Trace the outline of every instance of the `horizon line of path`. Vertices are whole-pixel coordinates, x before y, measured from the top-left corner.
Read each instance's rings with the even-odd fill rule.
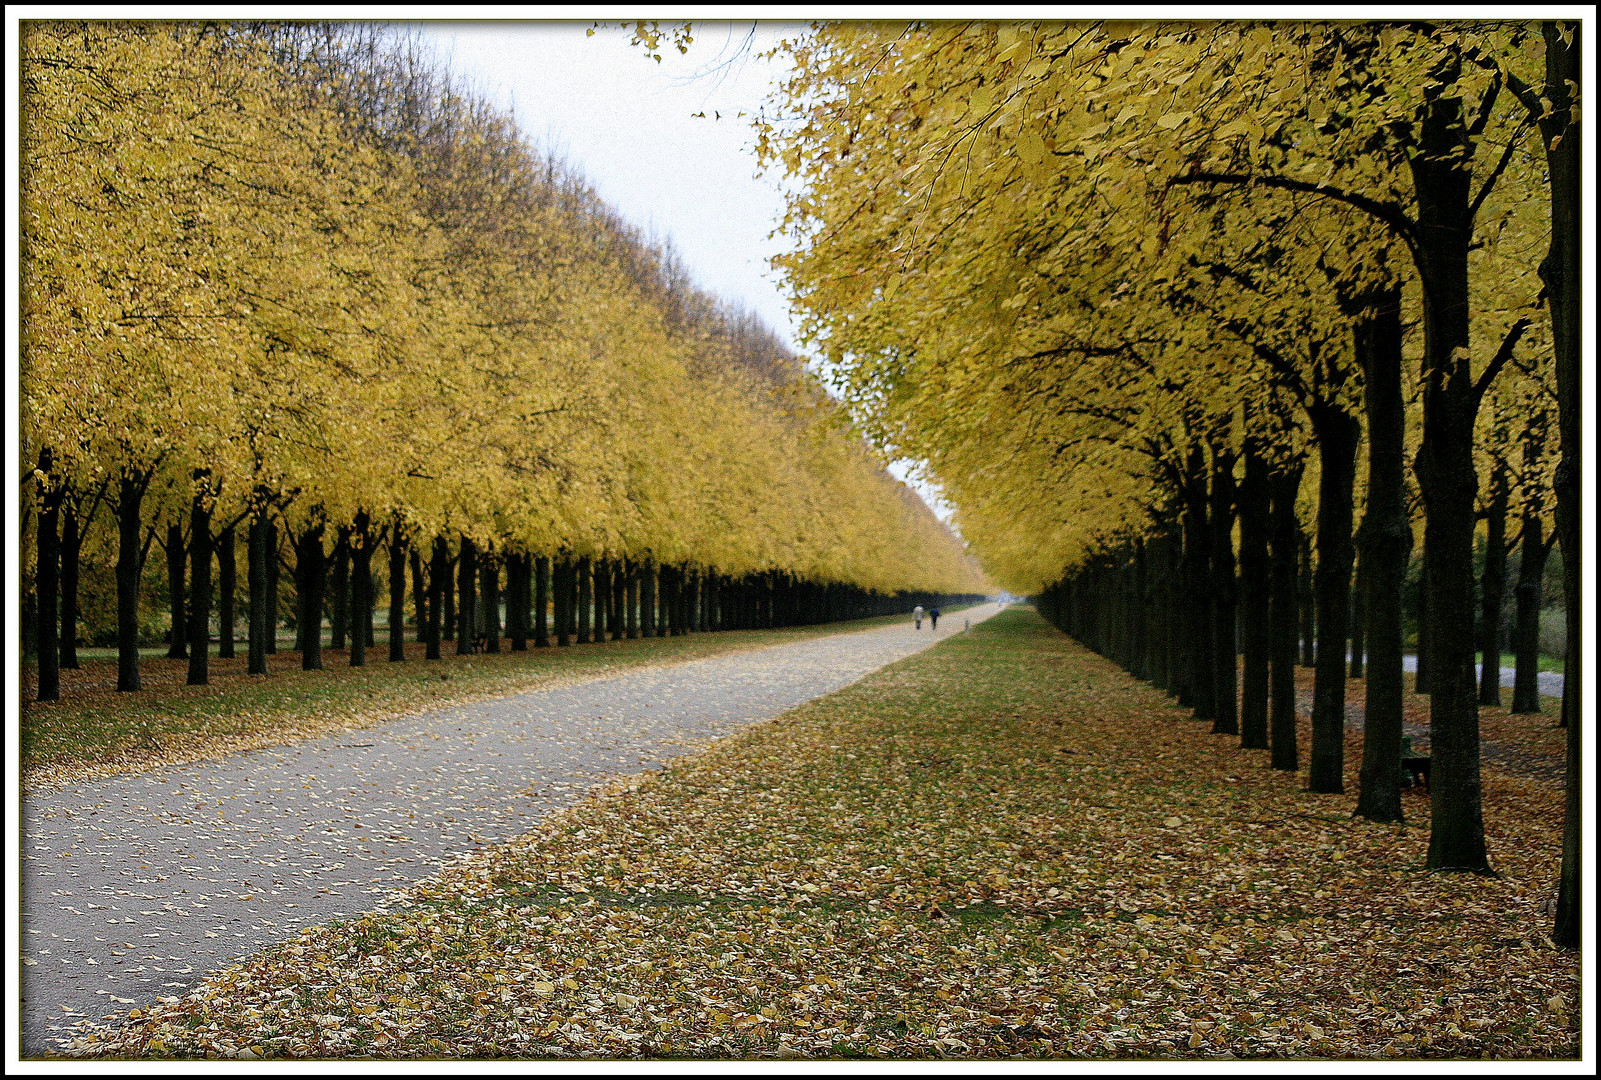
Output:
[[[653,768],[838,689],[995,614],[1001,606],[988,603],[950,615],[937,631],[903,623],[604,676],[473,704],[443,707],[367,728],[211,760],[51,789],[22,796],[21,1011],[22,1054],[33,1056],[63,1049],[82,1024],[116,1019],[161,997],[181,995],[215,970],[312,925],[358,915],[453,860],[517,836],[612,778]]]

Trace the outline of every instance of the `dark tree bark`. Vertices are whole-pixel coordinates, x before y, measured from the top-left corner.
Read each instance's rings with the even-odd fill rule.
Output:
[[[138,642],[139,631],[138,616],[139,586],[144,552],[140,543],[142,501],[150,478],[150,472],[138,473],[124,470],[119,478],[119,493],[115,509],[118,521],[119,541],[117,565],[118,692],[135,692],[140,690]]]
[[[323,670],[322,656],[321,629],[326,572],[326,554],[323,547],[325,525],[320,522],[308,526],[296,541],[296,560],[297,616],[301,638],[302,670]]]
[[[267,574],[268,558],[266,511],[259,504],[247,527],[247,582],[249,593],[249,606],[247,636],[247,673],[252,674],[266,674],[267,641],[270,631]]]
[[[415,628],[415,639],[420,643],[425,643],[427,639],[428,611],[428,594],[426,589],[420,544],[409,544],[409,556]]]
[[[67,670],[77,670],[79,666],[77,654],[78,599],[82,535],[76,500],[64,499],[61,506],[60,575],[61,610],[60,615],[59,668]]]
[[[500,582],[499,559],[486,553],[481,561],[481,594],[480,605],[482,612],[481,624],[485,638],[485,650],[489,653],[500,653],[502,630],[500,612],[501,591]]]
[[[555,562],[554,577],[554,606],[556,641],[558,647],[569,647],[572,641],[575,576],[573,572],[571,557],[562,554]]]
[[[507,633],[512,651],[527,651],[529,598],[527,586],[528,572],[528,556],[521,553],[509,552],[506,556]]]
[[[653,560],[647,558],[640,567],[641,625],[642,635],[647,638],[656,636],[656,569]]]
[[[451,590],[448,542],[443,535],[436,535],[433,542],[428,579],[428,602],[425,655],[426,660],[441,660],[441,648],[444,619],[444,598]]]
[[[347,647],[347,634],[350,628],[351,598],[351,562],[350,527],[339,527],[332,559],[329,605],[330,641],[329,648],[342,649]]]
[[[1361,554],[1364,546],[1359,525],[1355,545],[1357,556],[1354,570],[1350,614],[1350,665],[1348,677],[1352,679],[1363,678],[1366,649],[1366,567]]]
[[[1315,586],[1319,645],[1316,651],[1309,789],[1318,793],[1341,793],[1344,789],[1344,709],[1346,682],[1345,642],[1348,638],[1351,572],[1354,558],[1352,535],[1355,463],[1361,428],[1357,419],[1338,405],[1320,405],[1309,411],[1318,444],[1320,468]]]
[[[354,527],[350,533],[350,639],[349,666],[365,666],[366,649],[371,642],[369,620],[373,604],[371,568],[371,560],[374,539],[371,534],[369,517],[365,511],[358,511]]]
[[[1270,549],[1272,649],[1270,660],[1270,734],[1272,767],[1294,772],[1298,767],[1295,690],[1298,603],[1297,576],[1301,539],[1295,506],[1304,467],[1303,461],[1297,460],[1274,471],[1270,487],[1272,526]]]
[[[1492,469],[1486,515],[1487,534],[1484,563],[1480,581],[1480,617],[1478,631],[1480,666],[1478,700],[1481,705],[1500,706],[1501,611],[1504,599],[1506,567],[1505,526],[1509,498],[1507,468],[1504,459],[1498,457]]]
[[[1311,541],[1302,531],[1298,553],[1297,599],[1298,603],[1300,647],[1300,666],[1316,667],[1316,599]]]
[[[218,603],[219,619],[218,656],[222,659],[235,659],[236,613],[236,586],[237,568],[235,546],[236,527],[230,525],[219,533],[216,545],[216,553],[218,573]]]
[[[1430,662],[1431,834],[1426,866],[1432,870],[1489,871],[1489,860],[1484,837],[1478,708],[1473,677],[1474,595],[1472,548],[1478,481],[1473,458],[1474,430],[1479,394],[1470,366],[1469,250],[1473,235],[1472,170],[1462,167],[1474,150],[1459,95],[1460,57],[1448,52],[1426,91],[1417,151],[1409,157],[1417,209],[1417,259],[1427,298],[1423,311],[1423,437],[1415,469],[1426,510],[1425,538]]]
[[[1209,719],[1214,715],[1211,636],[1211,610],[1208,600],[1210,559],[1209,554],[1209,535],[1206,522],[1206,474],[1204,456],[1199,442],[1192,442],[1187,456],[1182,494],[1183,510],[1184,551],[1181,560],[1182,591],[1180,616],[1183,628],[1180,639],[1182,654],[1178,699],[1180,706],[1192,706],[1195,719]]]
[[[640,635],[639,607],[640,601],[640,565],[631,559],[626,562],[625,579],[625,612],[626,636],[630,639],[638,639]]]
[[[1245,471],[1238,495],[1241,539],[1239,557],[1244,647],[1241,708],[1242,747],[1268,750],[1269,655],[1271,647],[1270,610],[1270,569],[1268,543],[1270,528],[1270,466],[1264,457],[1260,438],[1248,430],[1244,443]]]
[[[263,525],[264,539],[266,595],[265,600],[265,633],[264,650],[266,655],[276,655],[279,621],[279,539],[276,523],[267,517]]]
[[[594,640],[598,643],[604,643],[608,637],[610,613],[610,562],[604,558],[597,558],[593,564],[594,614]]]
[[[577,611],[577,642],[584,644],[592,643],[591,608],[593,600],[591,566],[587,555],[575,560],[574,569],[577,585],[576,607]]]
[[[459,564],[459,554],[455,557],[449,556],[447,546],[445,574],[441,576],[441,632],[443,640],[455,641],[457,637],[456,589],[453,580],[452,575]]]
[[[1537,511],[1525,513],[1520,549],[1520,563],[1516,588],[1515,661],[1515,674],[1511,712],[1519,714],[1539,714],[1541,709],[1538,681],[1539,653],[1539,617],[1541,606],[1543,579],[1548,547],[1544,541],[1542,523]]]
[[[196,470],[193,478],[196,489],[191,503],[190,540],[189,654],[188,685],[207,685],[209,681],[209,627],[212,596],[211,570],[212,548],[210,531],[211,513],[209,482],[209,470]]]
[[[627,575],[625,560],[616,560],[611,563],[611,609],[609,618],[611,639],[616,642],[622,640],[625,635],[626,579]]]
[[[404,603],[407,544],[398,520],[390,525],[389,545],[389,662],[401,662],[405,661],[404,636]]]
[[[1369,428],[1368,499],[1361,534],[1366,595],[1367,657],[1364,715],[1364,750],[1356,814],[1372,821],[1402,821],[1399,767],[1405,689],[1403,671],[1404,625],[1401,599],[1413,540],[1405,494],[1405,406],[1402,384],[1400,302],[1398,293],[1384,293],[1362,326],[1358,354],[1364,374],[1364,401]]]
[[[1554,939],[1559,948],[1578,949],[1581,943],[1581,806],[1582,774],[1580,706],[1581,702],[1581,489],[1581,314],[1584,291],[1581,276],[1582,231],[1581,148],[1582,129],[1573,120],[1574,92],[1582,81],[1580,58],[1582,23],[1542,23],[1546,51],[1545,96],[1551,107],[1545,110],[1538,94],[1526,103],[1538,120],[1551,180],[1551,237],[1549,251],[1539,267],[1551,310],[1561,453],[1555,476],[1556,534],[1563,553],[1566,648],[1562,715],[1567,731],[1563,852]]]
[[[187,658],[187,611],[185,577],[185,559],[187,552],[181,524],[174,522],[167,527],[165,549],[168,572],[170,625],[168,658],[177,659]]]
[[[457,636],[456,655],[471,655],[473,651],[477,599],[475,595],[477,570],[477,552],[473,541],[464,534],[461,538],[457,569],[458,603],[456,632]]]
[[[534,644],[536,648],[547,648],[550,644],[547,612],[549,604],[550,590],[550,560],[548,556],[540,555],[535,558],[534,571]]]
[[[53,458],[50,450],[40,451],[38,469],[41,476],[38,486],[40,505],[37,517],[35,639],[38,676],[37,701],[55,701],[60,699],[58,622],[59,560],[59,513],[63,490],[53,475]]]
[[[1428,554],[1426,544],[1421,557],[1420,577],[1417,607],[1417,646],[1414,691],[1422,696],[1429,694],[1429,674],[1431,666],[1431,651],[1428,640],[1430,623],[1428,615]]]
[[[1214,713],[1213,734],[1239,734],[1237,710],[1236,597],[1235,565],[1232,536],[1236,493],[1234,474],[1235,456],[1225,441],[1214,446],[1210,511],[1211,598],[1213,613],[1212,643],[1214,660]]]

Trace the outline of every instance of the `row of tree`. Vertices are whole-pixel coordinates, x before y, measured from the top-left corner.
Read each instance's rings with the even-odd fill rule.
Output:
[[[1354,577],[1366,642],[1366,736],[1357,812],[1380,821],[1402,816],[1395,783],[1401,736],[1402,582],[1419,539],[1424,578],[1421,628],[1432,745],[1430,868],[1486,871],[1478,717],[1475,533],[1489,546],[1485,577],[1498,576],[1512,535],[1532,575],[1544,560],[1548,520],[1562,549],[1568,633],[1564,715],[1577,715],[1579,639],[1579,37],[1576,23],[983,23],[819,26],[786,44],[794,71],[762,129],[764,153],[791,178],[789,283],[849,402],[877,441],[928,461],[956,508],[961,529],[994,577],[1147,670],[1224,731],[1240,721],[1255,746],[1288,720],[1298,533],[1312,537],[1317,641],[1309,783],[1315,791],[1343,790],[1344,700]],[[1569,724],[1567,817],[1557,938],[1578,944],[1579,724]],[[1245,716],[1233,691],[1235,606],[1245,608]]]
[[[668,246],[651,243],[600,202],[574,170],[528,145],[507,113],[465,93],[413,43],[370,24],[26,23],[22,35],[22,413],[25,558],[35,619],[40,699],[59,693],[59,664],[76,662],[79,580],[115,576],[119,689],[137,691],[141,577],[154,544],[167,554],[174,652],[189,655],[191,683],[206,682],[211,597],[231,627],[242,561],[252,672],[274,646],[279,570],[292,574],[303,665],[317,667],[327,578],[350,597],[333,621],[341,637],[374,606],[372,561],[386,559],[392,634],[400,632],[407,576],[433,656],[448,600],[462,619],[504,567],[516,630],[539,637],[541,581],[567,610],[589,610],[576,588],[655,592],[669,626],[694,626],[710,592],[718,626],[769,623],[799,605],[811,616],[858,614],[908,591],[975,592],[979,578],[960,542],[880,462],[796,357],[756,319],[696,289]],[[352,634],[352,662],[363,662],[369,634]],[[585,634],[581,620],[555,636]]]

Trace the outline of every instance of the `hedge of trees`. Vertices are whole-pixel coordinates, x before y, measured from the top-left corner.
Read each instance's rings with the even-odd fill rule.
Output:
[[[1495,668],[1507,549],[1520,546],[1520,592],[1533,600],[1552,536],[1561,545],[1568,634],[1563,717],[1577,716],[1579,696],[1579,45],[1577,23],[1414,22],[929,23],[820,25],[786,43],[795,69],[762,133],[768,161],[792,179],[790,285],[858,418],[878,440],[930,461],[986,569],[1009,591],[1038,596],[1043,611],[1288,769],[1296,766],[1292,674],[1298,639],[1316,640],[1310,787],[1342,791],[1347,641],[1360,637],[1368,693],[1358,815],[1401,820],[1402,586],[1415,546],[1423,563],[1422,686],[1431,693],[1431,869],[1489,871],[1481,808],[1478,705],[1499,695],[1493,675],[1475,684],[1476,645]],[[1579,724],[1568,723],[1567,810],[1557,940],[1578,944]],[[1475,537],[1488,554],[1475,581]],[[1538,615],[1519,612],[1521,642]]]
[[[320,667],[325,608],[334,645],[365,664],[377,605],[388,602],[390,660],[404,660],[407,592],[424,652],[509,647],[857,617],[910,606],[918,595],[974,594],[981,580],[959,541],[892,476],[794,355],[755,318],[698,290],[668,246],[651,244],[595,196],[575,170],[527,144],[510,116],[464,91],[415,46],[371,25],[29,22],[22,25],[22,431],[25,559],[40,701],[59,695],[59,668],[78,666],[79,590],[115,579],[119,690],[140,689],[141,581],[155,548],[166,556],[171,656],[188,658],[190,683],[207,683],[213,629],[222,657],[244,636],[250,673],[263,673],[286,616],[296,627],[302,667]]]

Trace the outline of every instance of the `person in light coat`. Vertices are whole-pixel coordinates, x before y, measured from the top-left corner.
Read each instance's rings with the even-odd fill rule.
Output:
[[[920,605],[916,605],[913,610],[914,620],[914,628],[920,630],[922,621],[924,614],[924,608]]]

